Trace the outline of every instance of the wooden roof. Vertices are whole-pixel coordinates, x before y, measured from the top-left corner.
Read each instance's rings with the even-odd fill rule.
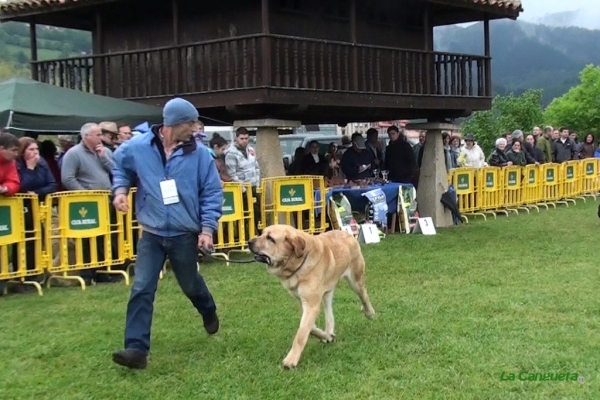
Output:
[[[80,7],[119,0],[6,0],[0,4],[0,18],[7,18],[23,16],[35,14],[42,14],[49,11]],[[435,3],[447,4],[456,6],[458,3],[462,3],[466,6],[470,3],[471,6],[475,5],[480,7],[489,8],[493,14],[494,9],[500,12],[507,12],[519,13],[523,11],[521,0],[420,0]]]

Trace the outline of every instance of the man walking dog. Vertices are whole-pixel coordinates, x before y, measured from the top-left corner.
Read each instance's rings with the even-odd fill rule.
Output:
[[[168,256],[176,278],[182,290],[202,317],[204,328],[210,334],[215,334],[220,327],[213,298],[202,277],[197,270],[198,248],[212,249],[213,233],[218,227],[223,197],[221,182],[213,158],[205,146],[195,141],[193,137],[199,126],[199,113],[192,104],[180,97],[168,101],[163,110],[163,125],[155,126],[146,135],[139,135],[120,146],[114,154],[115,164],[113,171],[114,180],[113,187],[115,208],[123,212],[128,210],[127,192],[137,181],[136,216],[144,232],[138,242],[135,275],[127,308],[124,349],[113,353],[113,362],[134,369],[146,369],[150,344],[153,304],[160,273]]]

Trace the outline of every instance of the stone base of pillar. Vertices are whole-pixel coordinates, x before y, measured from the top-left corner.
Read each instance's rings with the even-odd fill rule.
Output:
[[[427,123],[423,124],[409,124],[406,129],[423,130],[427,131],[427,135],[419,177],[419,182],[417,190],[417,199],[418,209],[420,217],[431,217],[436,228],[449,227],[453,225],[453,221],[451,212],[445,209],[440,201],[442,195],[448,188],[447,170],[446,168],[442,135],[442,130],[457,130],[458,126],[447,123]]]
[[[262,119],[258,120],[238,120],[233,123],[235,128],[244,127],[248,129],[257,128],[255,149],[258,162],[260,169],[260,179],[286,176],[283,160],[283,155],[279,138],[278,128],[294,128],[301,125],[301,121],[293,121],[273,119]],[[267,221],[260,221],[266,226],[277,223],[285,223],[285,215],[281,214],[276,217],[273,214],[272,218],[267,217]],[[273,202],[272,196],[274,191],[270,188],[266,188],[263,201],[272,204]],[[256,215],[257,221],[261,215]]]
[[[272,119],[262,119],[258,120],[240,120],[234,122],[234,127],[257,128],[257,138],[255,150],[260,169],[260,174],[261,178],[285,176],[285,170],[283,162],[283,155],[279,139],[278,128],[292,128],[300,126],[302,122],[296,121],[292,121]]]

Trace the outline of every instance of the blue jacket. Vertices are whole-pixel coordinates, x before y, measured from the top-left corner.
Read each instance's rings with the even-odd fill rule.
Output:
[[[17,161],[17,168],[20,180],[20,193],[35,192],[38,196],[40,201],[44,201],[46,195],[57,191],[58,185],[51,172],[50,168],[44,159],[40,158],[38,164],[35,169],[32,170],[28,169],[25,162],[21,160]]]
[[[114,154],[115,167],[112,171],[113,179],[112,193],[119,193],[133,186],[137,186],[135,209],[137,220],[144,230],[163,237],[172,237],[188,233],[205,233],[211,235],[217,228],[222,212],[223,191],[220,178],[212,156],[204,145],[191,140],[177,147],[167,161],[158,132],[161,126],[153,126],[152,131],[142,135],[137,135],[117,148]],[[179,203],[164,205],[159,183],[166,179],[174,179],[177,187]]]

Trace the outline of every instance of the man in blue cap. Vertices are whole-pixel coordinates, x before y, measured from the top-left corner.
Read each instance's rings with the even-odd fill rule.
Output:
[[[210,334],[215,334],[219,328],[219,321],[212,296],[197,268],[198,248],[212,249],[213,232],[217,229],[221,213],[223,194],[220,178],[213,160],[207,148],[193,139],[199,126],[197,109],[189,102],[179,97],[168,101],[163,110],[163,125],[153,126],[147,134],[139,135],[124,143],[114,154],[115,167],[113,171],[114,180],[112,189],[115,196],[113,203],[116,209],[123,212],[128,210],[127,195],[130,187],[137,182],[136,215],[143,232],[138,242],[135,275],[127,308],[124,350],[113,352],[113,362],[134,369],[146,369],[150,344],[153,304],[160,273],[166,258],[170,260],[175,276],[182,290],[202,317],[205,330]]]

